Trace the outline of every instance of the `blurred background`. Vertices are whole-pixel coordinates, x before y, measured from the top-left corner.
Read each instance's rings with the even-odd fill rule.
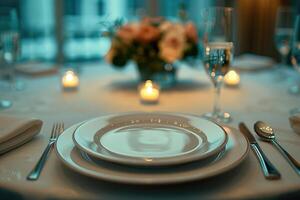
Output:
[[[128,21],[136,19],[143,16],[163,16],[167,18],[177,18],[183,8],[189,18],[197,24],[199,20],[199,10],[204,7],[213,6],[227,6],[234,7],[237,15],[236,19],[235,38],[235,54],[238,55],[246,53],[252,53],[271,57],[279,61],[280,56],[275,46],[274,37],[276,18],[276,12],[279,7],[293,7],[297,12],[300,7],[300,2],[295,0],[211,0],[207,1],[191,0],[0,0],[0,8],[5,8],[10,7],[16,8],[19,25],[21,53],[20,59],[23,61],[41,61],[62,63],[71,62],[88,62],[101,60],[108,50],[110,46],[110,42],[108,38],[101,37],[101,31],[103,27],[100,22],[113,20],[119,18],[123,18]]]

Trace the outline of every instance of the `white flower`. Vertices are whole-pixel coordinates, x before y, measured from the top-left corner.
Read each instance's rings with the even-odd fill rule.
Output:
[[[181,26],[176,26],[178,25],[174,26],[166,32],[159,44],[159,48],[160,50],[159,54],[162,59],[169,63],[171,63],[177,60],[182,58],[184,52],[185,42],[186,37],[185,39],[184,28]]]
[[[172,23],[168,21],[165,21],[161,23],[159,27],[159,29],[161,32],[165,32],[169,30],[170,30],[173,25]]]

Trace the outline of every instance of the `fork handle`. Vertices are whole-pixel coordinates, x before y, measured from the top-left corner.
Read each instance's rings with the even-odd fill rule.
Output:
[[[28,180],[34,181],[38,179],[43,168],[45,164],[50,152],[52,148],[55,143],[56,142],[51,142],[50,144],[49,142],[43,153],[38,162],[31,172],[29,174],[27,177],[27,181]]]

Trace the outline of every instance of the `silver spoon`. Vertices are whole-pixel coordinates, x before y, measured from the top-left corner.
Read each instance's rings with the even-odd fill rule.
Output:
[[[299,176],[300,174],[300,163],[295,159],[276,141],[274,132],[272,128],[266,123],[261,121],[257,121],[254,125],[255,132],[264,140],[270,142],[275,146],[278,148],[278,149],[288,161],[289,163],[294,169],[297,173]]]

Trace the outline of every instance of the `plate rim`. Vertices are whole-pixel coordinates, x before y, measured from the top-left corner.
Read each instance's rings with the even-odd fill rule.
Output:
[[[105,181],[117,183],[127,184],[134,185],[138,184],[147,185],[172,184],[177,184],[181,183],[207,179],[212,177],[217,176],[237,167],[241,162],[243,162],[248,155],[250,150],[250,144],[246,137],[245,136],[241,134],[238,135],[243,138],[243,139],[246,144],[246,149],[240,157],[226,166],[217,171],[212,172],[204,177],[200,175],[196,176],[198,175],[191,176],[187,178],[178,178],[175,180],[153,181],[146,181],[143,179],[141,180],[124,178],[118,176],[116,177],[110,176],[102,173],[102,174],[93,171],[91,172],[85,172],[89,169],[86,169],[82,170],[78,168],[85,168],[81,166],[77,167],[74,166],[65,159],[64,159],[60,153],[58,148],[56,144],[55,147],[56,154],[61,162],[68,168],[82,175],[92,178]],[[68,130],[78,126],[81,123],[78,123],[66,129]],[[240,131],[230,126],[226,126],[227,128],[232,129],[235,131],[239,132]],[[73,142],[73,148],[77,148]],[[58,141],[60,138],[64,133],[63,133],[59,136]]]
[[[218,123],[203,117],[195,115],[184,113],[160,112],[125,112],[127,113],[117,114],[113,113],[113,114],[99,116],[85,121],[83,122],[77,127],[72,136],[72,139],[76,147],[94,158],[103,160],[108,162],[112,162],[118,164],[132,166],[157,167],[162,166],[170,166],[183,164],[198,161],[209,157],[215,155],[221,151],[226,145],[228,141],[228,136],[224,128]],[[196,155],[192,156],[192,155],[185,157],[184,156],[179,160],[174,157],[167,158],[149,162],[143,161],[142,159],[132,158],[124,158],[109,156],[102,154],[101,156],[97,153],[87,148],[81,146],[75,138],[75,134],[78,129],[83,125],[93,120],[105,117],[110,118],[108,117],[118,116],[135,115],[138,114],[151,114],[164,115],[162,114],[169,115],[178,116],[195,117],[200,119],[205,120],[215,125],[222,130],[222,132],[224,135],[224,140],[221,145],[214,149],[208,153],[197,156]]]

